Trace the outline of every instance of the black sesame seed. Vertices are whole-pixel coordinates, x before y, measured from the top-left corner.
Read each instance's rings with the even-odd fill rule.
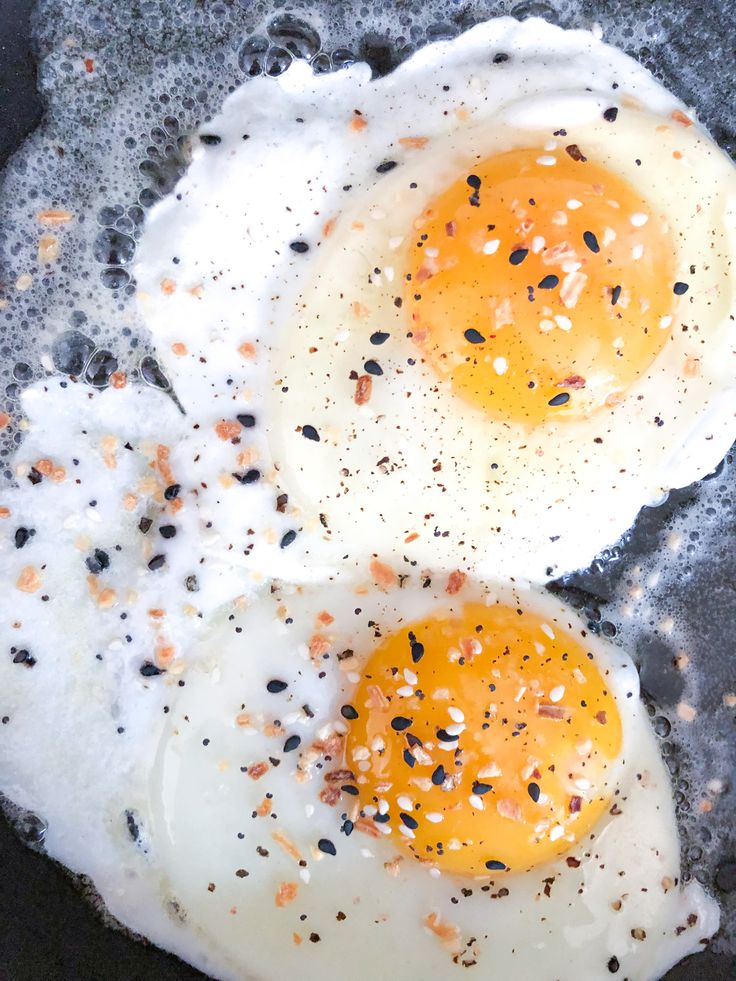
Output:
[[[370,343],[377,346],[383,344],[389,339],[390,335],[389,333],[380,331],[375,331],[370,337]]]
[[[295,734],[288,737],[284,744],[283,751],[286,753],[291,752],[299,747],[301,743],[301,737]]]
[[[20,527],[15,530],[14,540],[16,549],[22,549],[31,537],[31,531],[25,527]]]
[[[303,241],[292,241],[289,246],[292,251],[298,254],[305,254],[309,249],[309,244]]]
[[[286,532],[283,536],[280,542],[280,548],[283,549],[291,545],[295,540],[297,536],[297,532],[293,529]]]
[[[346,719],[351,721],[357,719],[359,716],[359,714],[355,708],[350,704],[346,704],[341,707],[341,715]]]
[[[552,289],[556,287],[559,283],[559,279],[555,274],[551,274],[544,277],[538,284],[538,289]]]
[[[485,343],[486,339],[479,331],[473,328],[471,328],[464,331],[464,336],[467,341],[472,344],[478,344]]]
[[[385,160],[375,168],[377,173],[382,174],[386,173],[392,170],[397,166],[397,162],[392,160]]]
[[[508,868],[503,862],[496,860],[488,860],[485,864],[486,868],[491,871],[504,871]]]
[[[523,248],[514,250],[510,255],[509,260],[510,264],[515,265],[513,266],[520,265],[524,261],[528,254],[528,249]]]
[[[347,836],[350,836],[354,830],[354,826],[353,822],[349,820],[345,820],[340,830]]]
[[[261,472],[257,469],[253,468],[243,473],[233,473],[232,475],[241,485],[248,485],[257,482],[261,476]]]
[[[476,191],[480,189],[481,185],[481,179],[476,175],[471,174],[467,178],[467,184]]]
[[[158,554],[151,558],[151,559],[148,563],[149,570],[153,571],[157,571],[165,565],[166,561],[166,557],[162,554]]]
[[[416,830],[418,827],[418,822],[410,815],[400,811],[400,819],[405,826],[411,830]]]
[[[673,288],[673,292],[677,295],[683,295],[688,291],[689,287],[686,283],[678,281],[674,284]]]
[[[236,416],[238,422],[245,428],[250,428],[254,427],[256,423],[255,416],[251,414],[240,414]]]
[[[620,297],[622,289],[620,285],[616,285],[618,286],[613,287],[611,295],[611,304],[616,305]]]
[[[376,813],[373,817],[374,823],[384,824],[390,822],[390,814],[388,813],[380,814],[382,813]]]
[[[403,754],[403,758],[405,763],[411,768],[413,768],[415,764],[415,759],[412,753],[408,749],[404,749]]]
[[[43,480],[43,476],[35,467],[31,467],[29,472],[27,476],[32,485],[37,485]]]
[[[318,849],[324,853],[334,856],[336,855],[336,849],[334,844],[329,839],[323,838],[318,841]]]
[[[103,571],[110,567],[110,560],[108,554],[103,550],[99,549],[95,549],[92,554],[85,559],[85,563],[89,571],[94,575],[98,575]]]
[[[499,64],[507,62],[509,59],[509,55],[501,52],[494,55],[493,62],[495,64]]]
[[[445,729],[439,728],[436,731],[437,738],[442,742],[457,742],[458,737],[454,735],[450,735]]]
[[[597,239],[594,233],[590,231],[585,231],[583,234],[583,239],[585,244],[590,251],[594,253],[599,253],[600,249]]]
[[[364,363],[364,370],[369,374],[375,376],[379,376],[383,375],[383,371],[380,365],[376,361],[371,359]]]
[[[314,426],[308,424],[303,426],[302,427],[302,433],[303,437],[311,441],[320,442],[320,437],[318,432]]]
[[[432,774],[431,780],[433,785],[438,786],[442,785],[446,777],[444,766],[440,764],[435,769]]]
[[[279,693],[283,691],[288,687],[288,683],[281,680],[276,679],[272,679],[267,683],[266,687],[268,692],[274,694]]]
[[[548,401],[548,405],[552,407],[558,407],[566,404],[570,399],[570,393],[564,392],[556,395]]]
[[[12,659],[14,664],[23,664],[28,668],[32,668],[36,663],[36,658],[32,656],[27,649],[22,649],[16,650],[15,648],[11,648]]]
[[[486,783],[475,781],[472,786],[472,793],[479,796],[482,796],[492,790],[492,785]]]
[[[348,794],[352,796],[357,796],[359,793],[358,788],[352,785],[344,785],[339,789],[343,792]]]
[[[529,795],[533,802],[538,802],[540,795],[540,789],[538,784],[532,782],[528,784],[527,790]]]
[[[139,522],[138,527],[142,534],[146,534],[150,529],[152,525],[152,520],[147,517],[141,517]]]
[[[159,532],[163,538],[168,539],[174,538],[177,533],[177,528],[173,525],[164,525],[159,528]]]
[[[397,732],[401,732],[408,728],[412,725],[412,720],[402,716],[396,716],[391,721],[391,727]]]
[[[141,675],[145,677],[154,677],[162,674],[164,671],[151,662],[144,662],[139,670]]]
[[[611,122],[616,121],[618,113],[618,107],[611,107],[606,109],[603,113],[603,117],[606,121]]]
[[[209,146],[214,146],[218,145],[222,142],[222,138],[220,136],[213,134],[200,134],[199,138],[202,144]]]
[[[181,490],[181,485],[177,483],[167,486],[164,492],[164,496],[167,501],[173,500],[177,498]]]
[[[609,972],[613,974],[619,972],[620,964],[618,959],[616,956],[612,956],[608,961],[607,965]]]

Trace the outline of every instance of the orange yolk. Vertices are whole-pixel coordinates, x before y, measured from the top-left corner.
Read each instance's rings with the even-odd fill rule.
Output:
[[[411,316],[413,338],[440,377],[449,381],[453,392],[495,418],[537,425],[547,417],[577,418],[601,406],[618,404],[629,386],[649,368],[669,336],[673,301],[674,245],[665,224],[629,184],[583,156],[575,145],[553,152],[524,149],[485,159],[435,199],[414,224],[416,236],[408,252],[403,301]]]
[[[588,832],[605,810],[615,789],[615,764],[621,751],[622,727],[616,703],[590,653],[569,635],[551,628],[535,615],[508,608],[469,604],[456,617],[433,616],[383,640],[370,658],[352,703],[354,717],[347,737],[346,764],[356,778],[360,809],[359,828],[376,836],[389,835],[418,859],[449,872],[471,875],[526,870],[565,852]]]

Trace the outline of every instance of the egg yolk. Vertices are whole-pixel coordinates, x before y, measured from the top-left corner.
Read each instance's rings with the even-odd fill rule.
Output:
[[[608,806],[615,787],[615,764],[621,751],[622,727],[617,705],[591,653],[571,637],[529,613],[505,607],[468,604],[455,616],[436,615],[384,639],[369,659],[348,714],[352,717],[346,743],[346,765],[352,772],[358,792],[358,828],[376,836],[389,835],[416,858],[448,872],[471,875],[526,870],[563,853],[586,834]]]
[[[585,157],[575,144],[554,151],[516,150],[486,159],[434,199],[414,223],[414,239],[408,250],[403,301],[410,314],[412,337],[428,361],[456,394],[494,418],[537,425],[548,417],[577,418],[605,405],[614,407],[632,383],[647,370],[669,337],[673,303],[674,244],[666,225],[627,182]]]

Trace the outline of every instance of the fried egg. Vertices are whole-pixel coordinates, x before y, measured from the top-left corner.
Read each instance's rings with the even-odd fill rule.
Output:
[[[448,595],[444,578],[429,590],[410,583],[389,593],[283,588],[212,629],[169,715],[151,784],[151,832],[170,892],[207,954],[206,968],[218,976],[279,978],[292,971],[308,979],[328,976],[349,959],[355,977],[445,977],[457,966],[474,966],[481,976],[610,977],[656,978],[717,927],[717,908],[696,883],[683,888],[679,881],[679,846],[668,779],[638,694],[637,674],[627,654],[590,635],[556,600],[527,590],[479,588],[471,583]]]
[[[392,563],[541,580],[582,567],[629,528],[641,506],[711,471],[734,440],[733,337],[733,167],[688,111],[633,61],[582,32],[565,32],[539,21],[500,19],[425,49],[384,79],[371,82],[366,65],[318,78],[298,64],[280,80],[260,79],[234,94],[210,124],[176,195],[155,209],[143,243],[138,273],[143,313],[163,348],[176,390],[210,443],[213,428],[237,435],[222,489],[214,470],[200,499],[218,496],[218,546],[236,552],[242,506],[251,514],[252,550],[240,560],[255,564],[261,535],[276,539],[261,486],[245,492],[228,473],[243,477],[242,453],[290,515],[303,575],[318,579],[356,567],[366,550]],[[256,422],[244,435],[235,420],[245,406]]]

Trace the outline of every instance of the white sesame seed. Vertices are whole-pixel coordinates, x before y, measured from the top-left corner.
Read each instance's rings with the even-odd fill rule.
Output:
[[[448,709],[448,713],[454,722],[459,723],[464,722],[464,713],[458,708],[454,706],[450,706]]]
[[[557,140],[549,140],[544,144],[543,149],[546,151],[552,151],[557,149]]]
[[[300,878],[305,884],[309,883],[311,876],[311,872],[307,869],[302,869],[299,873]]]
[[[572,675],[575,681],[583,685],[586,681],[586,678],[580,668],[576,667],[572,670]]]
[[[400,247],[404,240],[404,236],[394,236],[389,239],[388,245],[391,250],[395,250]]]
[[[468,799],[471,806],[476,809],[481,811],[485,809],[484,803],[481,797],[477,795],[471,794]]]
[[[639,260],[643,256],[644,252],[644,246],[641,244],[636,244],[632,249],[631,256],[634,261]]]
[[[568,331],[572,328],[572,323],[570,319],[563,315],[556,315],[554,319],[559,328],[564,331]]]
[[[631,224],[635,227],[642,227],[647,223],[648,219],[648,215],[641,212],[637,212],[631,215],[630,220]]]
[[[429,869],[429,875],[435,878],[441,878],[441,872],[439,868],[433,867]]]
[[[480,780],[501,776],[503,771],[501,769],[494,761],[479,770],[477,775]]]
[[[558,702],[564,697],[565,691],[565,686],[559,685],[551,689],[549,693],[549,697],[552,702]]]
[[[424,250],[425,255],[431,258],[435,258],[439,256],[439,249],[435,247],[429,247]]]
[[[554,156],[548,155],[544,155],[536,158],[536,163],[542,166],[552,166],[556,165],[557,160]]]
[[[613,340],[612,345],[614,349],[620,349],[624,347],[624,339],[622,336],[618,336]]]
[[[431,823],[441,823],[444,819],[444,815],[439,812],[429,812],[425,814],[425,819]]]
[[[415,835],[413,831],[409,828],[402,824],[399,826],[399,830],[402,835],[410,839],[414,839]]]
[[[346,676],[348,681],[352,684],[358,684],[360,680],[360,674],[357,672],[348,672]]]
[[[414,693],[413,687],[409,685],[405,685],[397,689],[397,695],[402,698],[411,697]]]
[[[549,836],[551,841],[555,841],[561,838],[564,834],[564,828],[560,825],[555,825],[550,831]]]
[[[555,325],[554,321],[548,319],[544,319],[539,322],[539,329],[544,332],[548,332],[554,329]]]
[[[542,251],[546,244],[545,239],[543,236],[538,235],[533,237],[531,245],[531,250],[535,255]]]
[[[526,686],[521,686],[518,690],[514,697],[514,701],[518,703],[521,699],[527,690]]]
[[[315,807],[311,804],[307,804],[304,809],[305,811],[305,815],[309,818],[314,815]]]
[[[361,848],[360,851],[361,856],[365,858],[373,858],[374,854],[367,848]]]
[[[363,746],[358,746],[354,748],[352,756],[354,761],[368,760],[370,756],[370,752],[368,748]]]
[[[540,628],[545,635],[550,639],[553,640],[555,639],[555,635],[551,627],[547,623],[542,623]]]
[[[576,210],[582,207],[582,202],[576,199],[572,198],[566,202],[566,207],[570,210]]]
[[[573,781],[575,788],[581,790],[589,790],[592,786],[590,781],[584,778],[579,778]]]
[[[506,373],[508,369],[508,363],[506,359],[502,357],[496,357],[493,362],[494,371],[500,376]]]
[[[372,740],[370,749],[374,752],[382,752],[385,748],[385,742],[381,736],[377,736]]]
[[[408,684],[412,685],[416,685],[418,681],[418,678],[416,674],[408,668],[406,668],[403,673],[405,679]]]
[[[364,814],[368,817],[373,817],[377,812],[377,808],[373,805],[367,805],[363,808]]]
[[[660,319],[659,324],[660,329],[665,329],[669,328],[672,323],[673,318],[669,315],[665,315]]]
[[[487,255],[492,255],[496,253],[498,249],[500,244],[500,240],[496,239],[485,242],[482,248],[482,252]]]
[[[458,746],[458,740],[453,740],[452,742],[448,742],[442,741],[438,742],[436,749],[455,752],[454,751]]]
[[[411,811],[413,808],[413,802],[410,798],[405,795],[402,795],[397,798],[397,802],[400,808],[405,811]]]
[[[388,282],[392,282],[394,280],[395,274],[394,268],[391,266],[385,266],[383,269],[383,273],[385,277]]]
[[[581,756],[587,756],[591,752],[592,748],[592,742],[589,738],[584,741],[580,742],[576,745],[576,752]]]
[[[601,239],[601,243],[604,247],[607,246],[616,240],[617,236],[616,231],[608,226],[604,228],[603,234]]]
[[[378,800],[378,812],[380,815],[384,815],[388,813],[389,809],[389,804],[384,798]]]
[[[466,728],[465,723],[454,723],[445,727],[445,729],[448,735],[453,736],[459,736]]]

